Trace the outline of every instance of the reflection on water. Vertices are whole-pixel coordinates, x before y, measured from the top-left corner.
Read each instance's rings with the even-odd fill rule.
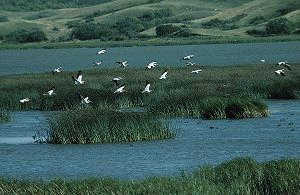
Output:
[[[249,119],[229,120],[175,119],[171,120],[171,125],[178,129],[178,135],[176,139],[112,144],[64,145],[34,144],[31,136],[36,134],[37,129],[44,128],[45,120],[42,112],[30,111],[14,113],[14,120],[8,123],[0,124],[0,175],[25,178],[39,178],[50,179],[54,177],[62,177],[75,178],[87,176],[107,176],[127,178],[141,178],[156,175],[167,175],[179,173],[181,170],[192,169],[200,165],[207,164],[215,165],[238,156],[250,156],[260,161],[276,159],[287,157],[300,157],[300,123],[299,119],[300,111],[300,101],[268,101],[271,113],[271,117]]]

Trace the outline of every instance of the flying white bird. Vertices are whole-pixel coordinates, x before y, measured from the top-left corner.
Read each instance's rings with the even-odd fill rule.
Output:
[[[31,100],[29,98],[26,98],[19,100],[21,103],[29,102]]]
[[[55,92],[54,94],[54,87],[53,87],[46,93],[42,95],[51,95],[49,96],[56,94]]]
[[[58,67],[60,68],[54,68],[56,69],[52,70],[53,75],[56,73],[62,73],[63,71],[62,67]]]
[[[119,81],[123,79],[122,77],[116,77],[112,79],[111,82],[114,82],[118,87],[119,85]]]
[[[102,61],[97,61],[99,62],[93,62],[93,66],[97,66],[101,65]]]
[[[169,78],[169,76],[167,76],[168,70],[166,69],[160,77],[159,80],[160,78],[160,80]]]
[[[189,62],[185,65],[192,67],[196,65],[195,63]]]
[[[100,50],[96,53],[96,54],[100,55],[106,53],[106,49],[105,48]]]
[[[265,60],[263,59],[259,60],[262,62],[265,62]]]
[[[289,69],[290,70],[291,70],[290,66],[287,61],[283,61],[279,62],[275,65],[279,66],[283,66]]]
[[[189,60],[195,56],[193,55],[190,55],[186,56],[180,59],[185,60]]]
[[[285,76],[284,69],[279,69],[281,70],[276,70],[275,73],[277,75]]]
[[[203,70],[201,69],[197,69],[199,70],[195,70],[191,71],[191,74],[197,74]]]
[[[115,63],[117,63],[121,66],[119,67],[127,67],[128,65],[127,61],[119,61]]]
[[[75,85],[84,84],[85,81],[82,80],[82,76],[81,71],[78,71],[77,77],[75,79],[73,75],[72,78],[74,82]]]
[[[150,63],[149,62],[148,66],[146,66],[145,70],[153,68],[159,65],[158,64],[156,61],[154,61]]]
[[[119,93],[126,92],[125,88],[124,90],[125,86],[126,85],[124,85],[120,87],[113,93]]]
[[[79,95],[81,100],[80,103],[84,105],[87,105],[88,104],[93,102],[89,100],[89,97],[85,97],[85,98],[81,95]]]
[[[145,89],[141,92],[144,93],[148,93],[154,90],[150,90],[150,84],[151,83],[147,82],[146,83]]]

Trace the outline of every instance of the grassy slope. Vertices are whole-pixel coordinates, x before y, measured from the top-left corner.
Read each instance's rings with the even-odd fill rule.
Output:
[[[93,18],[95,23],[99,22],[109,24],[113,24],[127,16],[134,16],[138,17],[162,8],[167,8],[171,10],[173,14],[169,19],[181,25],[181,20],[191,28],[191,32],[202,35],[221,36],[248,36],[244,33],[247,29],[255,27],[248,22],[253,18],[261,16],[267,20],[278,17],[278,9],[284,9],[293,5],[298,5],[297,0],[288,0],[284,1],[276,0],[272,1],[266,0],[259,0],[229,1],[219,0],[211,1],[203,0],[199,1],[193,0],[188,0],[184,1],[180,0],[175,1],[165,0],[159,3],[150,3],[146,0],[135,0],[131,1],[117,0],[116,1],[88,7],[80,8],[73,8],[53,10],[46,10],[34,12],[16,12],[0,11],[0,16],[6,16],[9,22],[0,22],[1,34],[5,35],[16,30],[24,28],[30,29],[36,27],[43,29],[50,41],[54,41],[61,37],[65,36],[72,30],[65,25],[71,21],[83,21],[85,17],[96,12],[101,15]],[[238,29],[231,30],[207,29],[201,28],[201,24],[215,18],[222,19],[229,19],[242,14],[246,15],[237,21]],[[289,10],[285,17],[297,23],[300,23],[299,11],[296,6],[292,6],[295,10]],[[151,28],[141,33],[149,35],[155,35],[155,28]],[[256,25],[256,27],[263,26],[264,23]]]

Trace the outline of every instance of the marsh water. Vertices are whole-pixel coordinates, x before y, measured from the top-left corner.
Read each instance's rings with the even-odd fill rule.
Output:
[[[32,136],[47,128],[47,120],[48,112],[32,111],[11,112],[13,120],[9,122],[0,124],[0,176],[23,178],[33,178],[50,179],[58,177],[77,178],[93,176],[101,177],[106,176],[135,179],[158,175],[167,175],[178,174],[184,170],[189,170],[205,164],[215,165],[233,158],[243,156],[249,156],[259,161],[264,161],[289,157],[300,158],[300,100],[291,100],[289,101],[267,101],[271,112],[271,117],[234,120],[210,120],[179,118],[170,120],[170,127],[178,132],[175,139],[136,142],[128,143],[117,143],[77,145],[65,145],[35,144]],[[157,60],[161,66],[182,66],[186,64],[179,58],[192,54],[196,56],[191,61],[204,66],[219,66],[245,64],[264,64],[260,61],[264,59],[266,63],[274,63],[287,60],[292,64],[300,62],[300,42],[280,42],[276,43],[257,43],[237,44],[145,47],[107,48],[107,53],[101,56],[95,55],[99,48],[52,49],[0,50],[0,75],[47,72],[60,66],[67,71],[72,71],[105,67],[118,67],[115,61],[127,60],[131,67],[146,66],[150,61]],[[93,67],[91,62],[102,60],[101,67]]]
[[[177,137],[174,139],[125,143],[88,144],[84,145],[77,144],[67,145],[35,144],[32,136],[41,130],[45,129],[47,125],[45,117],[49,114],[38,111],[12,112],[13,119],[11,122],[0,124],[0,175],[8,177],[52,179],[57,177],[72,178],[78,178],[94,176],[99,177],[109,176],[113,177],[134,179],[160,175],[171,175],[178,174],[182,171],[194,169],[203,164],[217,165],[222,162],[238,157],[249,156],[259,161],[277,160],[283,158],[299,158],[300,154],[300,101],[295,100],[287,101],[267,101],[271,112],[271,117],[233,120],[206,120],[198,119],[178,118],[170,120],[170,126],[177,131]]]
[[[130,67],[145,67],[149,63],[155,60],[163,67],[176,66],[185,66],[186,62],[179,59],[187,55],[192,55],[196,56],[190,61],[202,66],[220,66],[246,64],[262,64],[261,60],[265,60],[265,63],[275,63],[281,61],[287,61],[291,64],[300,62],[300,41],[293,42],[254,43],[228,44],[214,44],[192,45],[170,46],[127,47],[107,48],[107,52],[103,55],[95,55],[100,48],[83,48],[61,49],[38,49],[16,50],[0,50],[0,75],[31,73],[49,72],[58,67],[62,67],[66,71],[75,71],[79,70],[101,68],[101,67],[118,68],[116,61],[127,61]],[[102,61],[101,66],[92,66],[94,62]]]

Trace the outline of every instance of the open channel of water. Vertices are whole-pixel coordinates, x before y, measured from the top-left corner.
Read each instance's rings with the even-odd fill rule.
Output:
[[[271,112],[271,117],[233,120],[210,120],[179,118],[171,119],[171,127],[177,129],[177,135],[175,139],[125,143],[91,144],[81,145],[77,144],[67,145],[35,144],[32,137],[39,130],[46,128],[47,124],[45,118],[48,114],[38,111],[24,111],[11,113],[14,119],[10,122],[0,124],[0,175],[7,177],[52,179],[57,177],[74,178],[79,178],[92,176],[101,177],[107,176],[133,179],[159,175],[168,175],[177,174],[184,170],[193,169],[200,165],[208,164],[215,165],[236,157],[249,156],[259,161],[264,161],[285,158],[300,158],[300,100],[281,101],[267,101]]]

